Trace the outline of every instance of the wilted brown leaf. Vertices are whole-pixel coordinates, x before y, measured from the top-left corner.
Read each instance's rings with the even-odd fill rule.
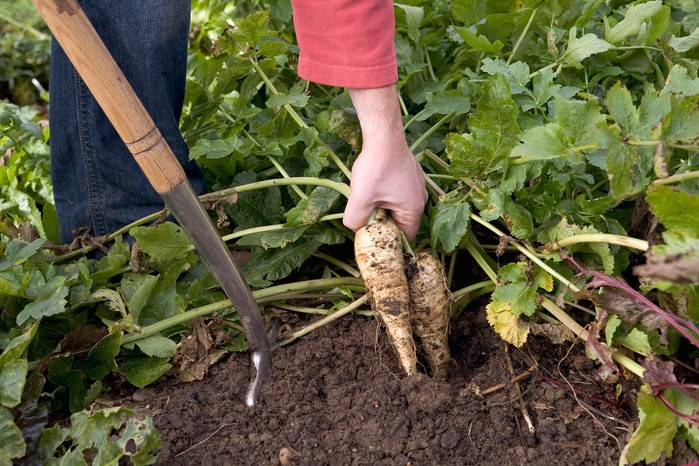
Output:
[[[219,347],[229,340],[228,334],[219,328],[221,318],[210,319],[207,323],[205,317],[194,320],[191,331],[184,335],[176,353],[172,359],[174,373],[180,381],[187,382],[204,379],[209,367],[219,361],[228,351]]]

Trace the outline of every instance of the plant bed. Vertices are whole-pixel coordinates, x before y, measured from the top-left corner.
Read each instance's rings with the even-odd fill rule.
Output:
[[[377,319],[356,316],[341,319],[296,342],[274,350],[274,380],[263,387],[260,406],[246,408],[244,398],[250,372],[247,354],[235,355],[212,367],[204,380],[183,384],[170,377],[140,391],[122,401],[136,405],[141,414],[151,414],[164,443],[158,463],[171,465],[280,464],[280,457],[288,457],[288,464],[309,465],[338,464],[480,464],[485,465],[556,464],[579,465],[614,465],[634,425],[636,383],[629,382],[619,401],[609,387],[593,380],[593,365],[581,354],[581,345],[568,343],[554,346],[546,339],[535,337],[519,351],[506,346],[485,320],[484,309],[466,312],[452,326],[450,338],[453,356],[449,381],[441,384],[421,374],[407,377],[400,375],[399,364]],[[671,462],[660,461],[656,464],[684,464],[689,458],[677,451]],[[511,379],[530,370],[532,374],[519,379],[522,395],[518,394]],[[535,432],[530,434],[520,401],[525,407]],[[515,374],[508,369],[507,352]],[[539,363],[532,369],[532,356]]]

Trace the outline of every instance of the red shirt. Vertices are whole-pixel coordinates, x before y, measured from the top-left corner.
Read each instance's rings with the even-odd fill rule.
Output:
[[[301,78],[326,85],[355,88],[375,88],[393,84],[398,80],[394,38],[395,20],[392,0],[292,0],[295,27],[300,53],[298,72]]]

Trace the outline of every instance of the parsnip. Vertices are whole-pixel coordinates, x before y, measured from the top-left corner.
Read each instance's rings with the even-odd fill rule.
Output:
[[[440,380],[446,380],[448,375],[448,366],[450,359],[450,353],[448,343],[448,326],[450,315],[451,296],[447,287],[444,269],[440,261],[429,252],[420,252],[410,266],[408,272],[409,289],[412,312],[412,328],[428,364],[433,378]]]
[[[398,354],[401,366],[408,376],[415,373],[417,364],[415,345],[412,336],[408,281],[404,271],[404,262],[400,228],[380,209],[373,222],[357,230],[355,238],[355,257],[373,309],[380,315],[386,327],[390,342]]]

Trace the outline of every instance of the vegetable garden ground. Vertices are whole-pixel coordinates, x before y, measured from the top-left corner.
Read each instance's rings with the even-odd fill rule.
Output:
[[[593,364],[582,355],[582,344],[552,346],[548,339],[536,337],[520,350],[507,349],[485,320],[484,310],[476,308],[453,324],[451,339],[453,358],[450,381],[441,384],[425,376],[401,377],[397,359],[376,319],[361,317],[344,318],[295,343],[275,350],[275,380],[264,388],[260,406],[248,410],[243,403],[249,375],[249,361],[245,355],[235,355],[215,365],[204,380],[184,385],[170,378],[123,399],[152,416],[165,444],[158,464],[181,465],[201,464],[218,465],[280,464],[280,455],[294,465],[542,465],[616,465],[636,416],[632,389],[625,400],[617,401],[609,387],[593,380]],[[656,465],[685,465],[695,458],[694,453],[680,447],[671,460],[659,460]],[[512,383],[513,374],[508,366],[508,352],[514,375],[522,375],[533,368],[532,356],[538,362],[530,376],[520,379],[521,397]],[[531,434],[521,409],[523,403],[535,431]],[[501,389],[478,396],[478,392],[505,385]]]

